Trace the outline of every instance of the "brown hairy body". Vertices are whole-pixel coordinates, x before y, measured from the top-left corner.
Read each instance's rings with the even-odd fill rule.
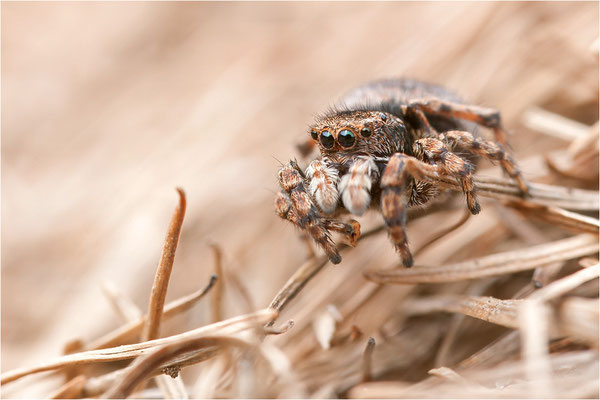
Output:
[[[454,94],[441,87],[413,80],[400,79],[377,81],[354,89],[343,98],[336,107],[318,118],[310,129],[311,141],[302,147],[307,154],[312,146],[318,145],[321,157],[311,162],[306,171],[302,171],[294,160],[279,170],[279,180],[282,190],[276,197],[275,204],[278,215],[307,232],[327,254],[333,263],[340,263],[341,257],[329,234],[331,230],[344,233],[353,244],[360,233],[358,223],[353,221],[349,224],[335,220],[340,215],[346,213],[360,216],[370,207],[381,211],[391,239],[407,268],[413,264],[405,229],[407,208],[425,204],[442,192],[435,182],[442,176],[456,179],[466,196],[467,207],[475,215],[480,209],[472,176],[475,170],[473,161],[479,156],[498,162],[507,174],[516,181],[525,195],[528,188],[515,163],[505,149],[505,139],[498,110],[465,104]],[[476,135],[477,124],[492,129],[497,141],[487,141]],[[456,149],[468,156],[458,156]]]

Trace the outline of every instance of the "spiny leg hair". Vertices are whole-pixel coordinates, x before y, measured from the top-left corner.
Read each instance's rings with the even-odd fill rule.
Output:
[[[373,182],[379,178],[379,170],[372,157],[359,157],[349,169],[348,173],[343,176],[339,184],[339,188],[344,206],[354,215],[361,216],[367,209],[371,202],[371,197],[370,193]]]
[[[306,175],[309,180],[309,193],[315,200],[317,204],[324,213],[329,214],[333,213],[337,207],[339,196],[337,186],[339,179],[338,171],[335,168],[329,167],[324,161],[316,160],[311,162],[306,171]]]

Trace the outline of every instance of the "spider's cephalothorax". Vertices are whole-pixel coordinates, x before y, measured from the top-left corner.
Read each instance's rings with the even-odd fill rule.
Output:
[[[294,161],[280,169],[279,179],[282,190],[277,196],[275,203],[278,214],[306,231],[325,251],[333,263],[341,262],[340,254],[329,236],[331,230],[343,233],[354,243],[360,233],[358,222],[347,224],[333,218],[344,212],[360,216],[370,207],[380,209],[392,240],[400,254],[404,265],[411,266],[413,262],[405,232],[406,208],[427,203],[442,191],[435,183],[443,177],[456,179],[465,194],[469,210],[475,215],[480,211],[472,176],[474,168],[470,157],[464,158],[452,152],[457,148],[472,156],[478,155],[500,163],[501,167],[516,181],[524,194],[528,188],[516,165],[504,148],[505,141],[498,111],[464,104],[453,94],[440,87],[411,80],[384,80],[357,88],[342,99],[339,107],[320,117],[310,129],[311,143],[304,150],[317,143],[322,157],[311,162],[304,173]],[[475,134],[476,124],[495,130],[496,142],[481,139]]]

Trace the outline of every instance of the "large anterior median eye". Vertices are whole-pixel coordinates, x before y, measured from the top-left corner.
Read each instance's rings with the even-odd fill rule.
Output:
[[[338,136],[338,140],[342,147],[352,147],[355,141],[355,136],[353,132],[347,129],[344,129],[339,132]]]
[[[320,141],[323,146],[328,149],[333,147],[335,141],[332,134],[328,131],[323,131],[322,133],[321,131]]]

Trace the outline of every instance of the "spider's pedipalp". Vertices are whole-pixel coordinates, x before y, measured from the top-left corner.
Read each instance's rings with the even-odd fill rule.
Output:
[[[333,213],[336,209],[339,197],[337,186],[339,179],[338,171],[334,168],[328,166],[322,160],[312,161],[306,171],[306,175],[309,180],[309,192],[313,197],[320,208],[324,213],[329,214]]]
[[[498,161],[503,169],[518,185],[521,191],[526,194],[529,190],[528,185],[517,167],[515,162],[510,155],[506,152],[502,146],[496,143],[476,137],[471,132],[461,131],[449,131],[440,135],[440,139],[452,145],[461,147],[468,151],[486,158],[492,161]]]
[[[357,221],[352,221],[348,224],[323,217],[305,188],[304,177],[296,162],[292,161],[287,165],[282,167],[279,173],[280,186],[284,189],[278,193],[275,199],[275,210],[280,217],[289,221],[301,229],[305,230],[326,253],[332,263],[337,264],[341,262],[341,257],[335,245],[330,236],[329,230],[337,231],[346,236],[350,245],[354,246],[360,234],[360,226]]]
[[[351,166],[347,174],[342,177],[339,186],[339,190],[341,194],[343,205],[353,214],[359,216],[365,213],[371,202],[371,198],[370,191],[373,183],[379,176],[379,171],[372,157],[360,157]]]
[[[317,243],[327,254],[332,263],[336,264],[341,261],[341,257],[326,228],[323,224],[318,210],[313,203],[311,198],[304,188],[304,178],[302,173],[298,166],[295,162],[291,161],[288,165],[284,166],[279,172],[279,178],[280,184],[284,192],[280,192],[275,201],[275,206],[278,213],[281,217],[293,223],[300,228],[306,230]]]

